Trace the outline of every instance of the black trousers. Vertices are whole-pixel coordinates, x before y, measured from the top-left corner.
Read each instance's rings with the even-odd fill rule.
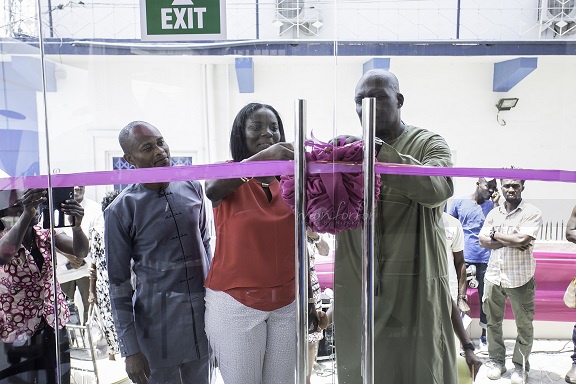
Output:
[[[70,356],[68,336],[65,328],[59,330],[60,344],[59,352],[60,356],[60,366],[56,367],[56,350],[55,331],[42,319],[39,329],[28,339],[24,345],[15,345],[12,343],[4,343],[0,351],[0,384],[7,384],[33,383],[44,384],[57,384],[57,375],[60,375],[62,384],[70,384]]]

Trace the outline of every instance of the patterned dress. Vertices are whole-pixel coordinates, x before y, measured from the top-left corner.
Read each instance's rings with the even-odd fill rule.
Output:
[[[102,220],[97,220],[94,227],[90,228],[90,235],[91,249],[93,260],[96,265],[97,274],[96,289],[97,303],[105,337],[107,342],[109,354],[115,354],[119,353],[118,339],[113,320],[109,294],[109,287],[108,274],[104,246],[103,232],[104,230]]]
[[[54,291],[53,280],[53,270],[51,254],[51,245],[50,230],[44,230],[39,226],[34,226],[36,244],[43,258],[42,268],[39,268],[32,255],[22,244],[17,253],[10,262],[0,267],[0,340],[4,343],[12,343],[17,340],[22,341],[34,335],[40,325],[42,317],[54,329],[56,323],[54,311],[54,293],[56,292],[58,307],[58,322],[59,328],[63,328],[68,321],[70,313],[66,303],[66,299],[58,283]],[[0,236],[4,236],[7,231],[3,231]]]
[[[307,242],[309,258],[310,277],[312,292],[317,312],[318,311],[322,310],[322,306],[321,289],[315,268],[315,261],[316,245],[309,242]],[[323,339],[323,331],[316,331],[308,334],[308,342],[310,343],[319,341]]]

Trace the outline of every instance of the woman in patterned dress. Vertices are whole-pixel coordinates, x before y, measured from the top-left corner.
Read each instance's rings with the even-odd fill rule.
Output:
[[[37,382],[50,384],[56,382],[56,372],[61,373],[61,383],[70,383],[70,360],[67,335],[64,327],[69,317],[69,310],[59,284],[53,285],[53,268],[51,250],[51,239],[53,238],[58,249],[82,258],[88,254],[89,246],[88,240],[80,226],[85,212],[79,203],[72,199],[64,202],[61,207],[64,214],[75,216],[75,224],[72,230],[72,237],[57,231],[52,237],[49,229],[43,229],[38,224],[38,206],[46,200],[46,189],[30,189],[23,193],[22,198],[0,211],[1,224],[0,245],[0,340],[3,344],[2,350],[10,366],[0,371],[0,381],[6,378],[18,379],[23,382]],[[60,366],[56,367],[55,327],[59,329],[60,343]]]
[[[109,360],[115,360],[115,354],[119,353],[118,339],[112,315],[109,293],[109,284],[104,244],[104,221],[102,215],[95,220],[94,226],[90,230],[90,239],[93,261],[90,273],[90,286],[89,303],[97,303],[104,334],[107,341]],[[116,198],[121,191],[119,189],[106,193],[102,201],[102,212]]]

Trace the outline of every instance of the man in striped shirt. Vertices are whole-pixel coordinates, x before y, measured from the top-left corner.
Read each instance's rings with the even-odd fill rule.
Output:
[[[533,254],[533,243],[542,223],[542,215],[538,208],[522,201],[522,193],[525,187],[525,180],[501,179],[501,190],[506,202],[489,212],[479,236],[480,245],[491,250],[491,254],[485,276],[485,284],[483,300],[483,306],[488,318],[487,334],[488,338],[488,349],[490,361],[487,365],[489,369],[487,377],[496,381],[506,372],[505,361],[506,351],[502,331],[502,326],[507,298],[510,300],[518,333],[512,359],[515,369],[510,380],[512,384],[525,382],[530,367],[528,359],[533,343],[533,330],[535,283],[534,278],[536,264]]]

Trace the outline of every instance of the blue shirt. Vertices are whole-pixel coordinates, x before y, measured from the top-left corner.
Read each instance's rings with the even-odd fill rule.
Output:
[[[490,250],[480,246],[478,238],[486,217],[488,213],[492,210],[494,206],[492,201],[488,200],[479,205],[469,196],[465,196],[456,199],[450,208],[449,213],[461,222],[464,232],[465,239],[464,250],[464,257],[466,262],[471,263],[488,263],[490,256]]]

